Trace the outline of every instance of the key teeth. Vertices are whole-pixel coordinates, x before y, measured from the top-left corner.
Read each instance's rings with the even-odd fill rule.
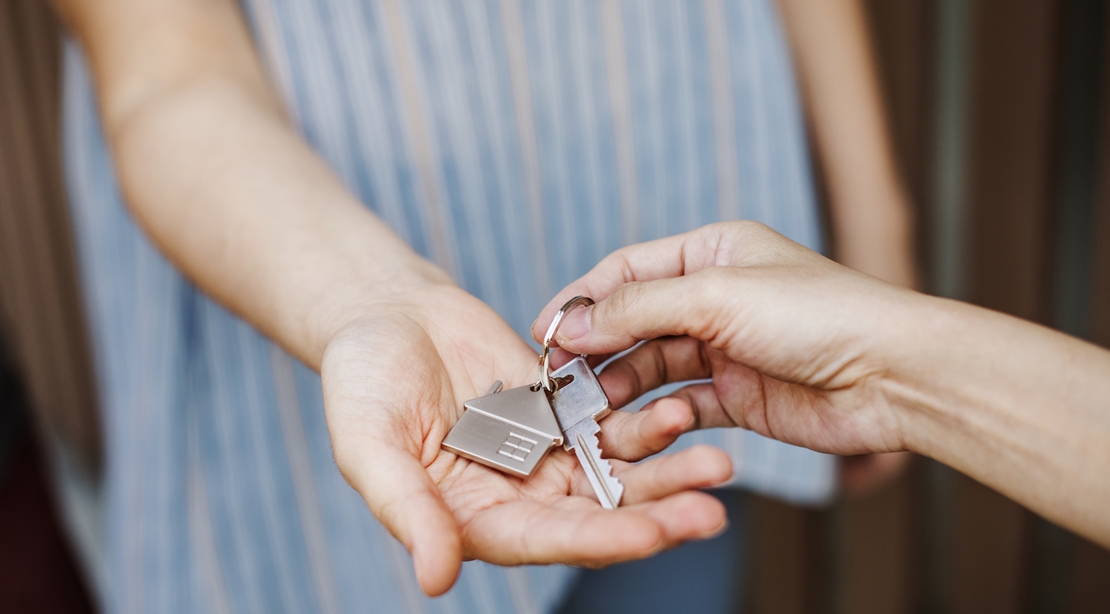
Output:
[[[603,507],[607,509],[614,509],[619,506],[623,495],[623,484],[612,473],[612,466],[608,459],[602,458],[599,441],[595,432],[584,434],[580,432],[575,434],[579,444],[583,447],[582,453],[587,456],[592,467],[596,470],[596,474],[584,466],[588,476],[594,475],[605,483],[597,484],[593,487]],[[609,497],[602,498],[602,489],[611,496],[612,505],[606,501]]]
[[[592,435],[586,438],[586,441],[594,455],[595,458],[599,460],[599,468],[602,472],[602,476],[609,478],[615,481],[619,484],[619,480],[612,475],[612,466],[609,461],[601,456],[600,442],[596,435]]]

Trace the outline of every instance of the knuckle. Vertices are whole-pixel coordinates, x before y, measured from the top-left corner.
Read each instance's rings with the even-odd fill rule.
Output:
[[[751,220],[735,220],[731,221],[721,222],[711,225],[714,231],[723,237],[727,237],[744,242],[761,239],[776,234],[771,228],[762,222]]]
[[[601,270],[610,270],[619,271],[617,277],[625,281],[629,281],[635,278],[632,264],[630,259],[630,255],[635,246],[626,246],[615,251],[604,257],[595,268]]]
[[[725,266],[714,266],[695,273],[696,282],[691,285],[689,299],[690,308],[688,318],[691,334],[704,340],[719,326],[722,317],[726,316],[730,297],[740,292],[736,286],[741,277],[741,271],[735,267]]]
[[[608,318],[612,318],[621,314],[631,313],[634,309],[639,301],[639,296],[642,290],[642,282],[628,282],[617,289],[608,297],[602,310],[602,316]],[[595,307],[595,319],[598,315]]]

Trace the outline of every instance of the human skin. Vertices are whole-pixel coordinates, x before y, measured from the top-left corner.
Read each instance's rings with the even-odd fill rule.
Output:
[[[627,508],[607,513],[598,507],[572,457],[558,450],[527,483],[507,477],[440,450],[439,442],[460,414],[462,401],[483,393],[495,378],[511,386],[534,382],[535,355],[491,309],[459,289],[441,269],[422,259],[351,195],[298,136],[262,68],[236,3],[231,0],[54,0],[60,14],[81,43],[92,66],[102,121],[126,202],[143,229],[180,270],[208,294],[322,374],[327,418],[337,465],[377,517],[412,552],[419,581],[428,594],[441,594],[451,586],[465,557],[507,564],[559,562],[596,565],[645,556],[686,539],[710,536],[724,526],[723,508],[712,497],[690,490],[722,482],[731,471],[726,456],[708,447],[630,468],[618,461],[635,461],[667,445],[693,418],[683,407],[673,407],[635,415],[615,413],[605,422],[606,446],[626,487]],[[884,235],[868,234],[858,240],[869,243]]]
[[[605,423],[608,453],[626,489],[621,509],[602,510],[573,454],[556,449],[528,480],[516,479],[440,449],[441,441],[462,412],[462,402],[481,395],[498,378],[510,387],[537,382],[537,355],[494,311],[455,285],[442,270],[419,257],[347,191],[294,130],[260,64],[236,2],[229,0],[59,0],[55,5],[84,48],[92,66],[102,121],[126,202],[142,228],[177,267],[207,293],[321,374],[326,416],[336,462],[345,479],[364,497],[370,510],[412,554],[418,580],[428,595],[440,595],[453,585],[464,559],[477,558],[503,565],[562,563],[594,566],[644,557],[687,540],[712,536],[725,527],[725,509],[714,497],[696,490],[724,482],[732,472],[727,455],[707,446],[673,458],[629,465],[669,444],[693,417],[681,408],[637,415],[616,411]]]
[[[644,339],[649,341],[613,362],[599,377],[616,407],[664,383],[712,378],[710,383],[694,383],[656,402],[652,411],[675,406],[693,409],[697,428],[737,426],[793,444],[839,455],[910,450],[937,459],[1005,494],[1047,518],[1110,547],[1110,479],[1110,352],[1038,325],[992,311],[899,288],[836,264],[758,224],[737,222],[708,226],[693,232],[621,249],[561,292],[544,310],[533,331],[542,330],[563,299],[581,294],[596,298],[597,305],[569,313],[556,339],[566,351],[603,355],[626,350]]]
[[[895,284],[910,288],[917,287],[911,208],[897,168],[874,61],[862,0],[777,0],[791,46],[809,122],[815,152],[819,161],[828,205],[833,258],[844,265]],[[871,492],[896,475],[910,458],[908,452],[846,457],[841,462],[841,486],[849,495]]]
[[[897,168],[870,41],[862,0],[777,0],[791,46],[816,154],[820,161],[829,206],[834,259],[845,265],[902,287],[916,286],[912,215]]]

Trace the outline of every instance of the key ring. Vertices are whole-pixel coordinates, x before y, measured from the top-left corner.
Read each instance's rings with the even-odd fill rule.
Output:
[[[564,304],[556,314],[544,337],[540,359],[540,376],[539,385],[549,393],[555,392],[555,387],[549,373],[550,353],[551,343],[566,313],[577,306],[589,306],[594,304],[593,299],[581,295],[573,298]]]

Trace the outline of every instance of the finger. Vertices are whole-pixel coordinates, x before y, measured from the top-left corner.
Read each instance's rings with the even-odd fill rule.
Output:
[[[686,425],[686,430],[723,427],[750,428],[742,411],[729,412],[718,394],[720,387],[728,390],[728,403],[731,408],[746,407],[764,408],[768,391],[761,373],[732,362],[727,369],[714,373],[711,355],[720,352],[691,337],[666,337],[647,342],[609,364],[598,377],[613,407],[618,408],[663,385],[685,381],[714,378],[714,382],[691,384],[644,406],[638,414],[657,412],[665,406],[671,419],[686,413],[672,404],[679,401],[691,407],[693,423]],[[627,441],[635,441],[635,437],[619,431],[620,437],[611,443],[618,446]],[[619,416],[616,428],[623,429],[636,425]],[[658,439],[666,434],[650,432]],[[772,390],[780,390],[777,384]],[[621,414],[613,411],[612,416]]]
[[[560,368],[575,358],[579,356],[579,354],[567,351],[558,346],[556,342],[551,348],[550,368],[553,370]],[[616,354],[615,353],[587,355],[587,363],[595,369]]]
[[[673,547],[690,540],[708,539],[717,536],[727,528],[728,522],[727,512],[723,504],[716,498],[706,493],[694,491],[686,491],[661,500],[631,506],[630,509],[641,511],[656,521],[662,529],[664,549]]]
[[[412,556],[417,578],[423,590],[430,596],[442,595],[453,585],[461,568],[462,558],[461,535],[453,516],[443,500],[437,487],[421,463],[410,454],[388,442],[379,441],[366,447],[374,453],[360,458],[357,479],[348,478],[356,489],[363,495],[375,517],[405,546]]]
[[[652,459],[635,465],[615,460],[611,461],[614,473],[625,487],[622,505],[631,505],[648,501],[655,501],[680,492],[721,486],[732,477],[733,470],[730,458],[723,451],[703,443],[677,453]]]
[[[668,383],[711,378],[711,368],[705,344],[691,337],[666,337],[645,343],[609,364],[598,377],[613,407],[620,408],[649,392]]]
[[[696,422],[694,429],[700,429],[734,427],[752,429],[745,416],[744,412],[729,412],[722,402],[713,383],[699,383],[683,387],[667,396],[656,400],[643,409],[648,409],[653,404],[657,405],[665,403],[684,403],[690,406]],[[732,395],[738,405],[743,404],[744,392],[734,391]],[[754,393],[758,387],[756,383],[749,387]]]
[[[644,282],[688,275],[713,266],[744,266],[780,260],[784,254],[791,252],[798,254],[808,251],[762,224],[749,221],[734,221],[708,225],[686,233],[626,247],[612,253],[585,275],[562,290],[544,307],[532,328],[533,337],[539,341],[560,307],[573,297],[583,295],[598,301],[608,298],[616,289],[630,282]]]
[[[616,355],[616,353],[609,353],[605,354],[587,355],[587,361],[590,366],[595,369]]]
[[[622,285],[604,299],[591,306],[570,311],[564,318],[556,336],[559,345],[569,351],[587,354],[599,354],[623,351],[643,340],[669,336],[689,336],[705,341],[715,339],[720,328],[739,317],[733,304],[744,293],[738,282],[745,280],[746,270],[735,267],[714,267],[681,277]]]
[[[696,423],[692,408],[686,403],[665,403],[654,405],[650,410],[646,409],[637,412],[613,411],[601,423],[602,431],[599,435],[600,446],[606,457],[626,461],[634,462],[661,451],[674,442],[680,435],[693,429]]]
[[[583,295],[598,301],[605,298],[618,287],[631,281],[655,279],[682,275],[684,271],[682,254],[684,244],[692,233],[686,233],[625,247],[608,255],[589,272],[559,292],[542,310],[532,327],[532,333],[537,342],[542,342],[543,336],[558,310],[573,297]]]
[[[508,565],[557,563],[583,565],[607,564],[650,556],[664,547],[666,540],[662,529],[654,519],[638,512],[624,509],[604,510],[596,500],[580,496],[568,496],[541,503],[536,501],[518,501],[492,507],[477,515],[464,526],[464,538],[469,554],[495,564]],[[506,548],[504,544],[515,544],[515,548]]]
[[[557,345],[553,345],[551,349],[551,355],[550,368],[553,370],[560,368],[572,360],[579,356],[579,354],[567,351]],[[607,354],[591,355],[587,357],[587,362],[591,367],[595,368],[613,356],[614,354]]]
[[[699,492],[684,492],[658,501],[610,510],[603,510],[596,500],[575,496],[558,498],[552,502],[518,501],[489,508],[468,522],[464,529],[464,539],[469,553],[495,564],[508,565],[559,563],[595,567],[647,557],[683,541],[711,536],[720,530],[726,521],[723,506],[713,497]],[[504,548],[505,543],[517,544],[516,548]]]

